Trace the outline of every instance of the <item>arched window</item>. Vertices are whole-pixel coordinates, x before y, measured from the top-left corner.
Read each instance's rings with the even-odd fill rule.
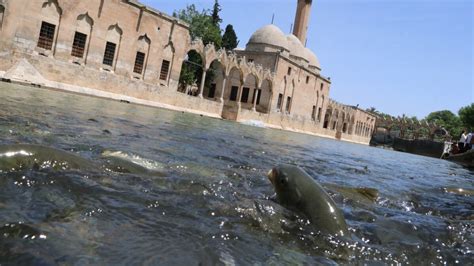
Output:
[[[142,77],[146,68],[147,58],[147,54],[148,56],[149,52],[151,41],[146,34],[144,35],[139,37],[138,39],[137,52],[136,54],[134,66],[133,73]]]
[[[107,34],[103,60],[104,69],[109,70],[115,70],[116,63],[121,42],[122,36],[123,31],[122,30],[117,24],[109,26]]]
[[[83,59],[87,56],[89,43],[93,25],[94,23],[92,18],[87,13],[77,16],[76,24],[76,28],[73,41],[71,55],[79,59]]]
[[[59,26],[60,18],[62,14],[62,10],[56,0],[49,0],[42,3],[41,17],[42,21],[41,21],[39,34],[37,46],[38,47],[45,50],[54,51],[56,40],[56,38]]]

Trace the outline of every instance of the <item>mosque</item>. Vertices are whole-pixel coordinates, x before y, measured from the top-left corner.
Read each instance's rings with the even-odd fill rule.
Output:
[[[232,51],[216,50],[212,44],[204,45],[201,40],[191,40],[187,23],[132,0],[0,0],[0,78],[5,82],[15,82],[42,87],[58,89],[194,113],[247,123],[257,123],[265,126],[364,144],[368,144],[375,126],[375,117],[357,107],[341,104],[330,99],[331,80],[321,74],[321,65],[315,53],[305,47],[312,4],[312,0],[298,0],[293,34],[286,35],[275,25],[263,26],[252,35],[245,48]],[[190,53],[198,54],[201,59],[199,84],[183,86],[179,81],[181,71]]]

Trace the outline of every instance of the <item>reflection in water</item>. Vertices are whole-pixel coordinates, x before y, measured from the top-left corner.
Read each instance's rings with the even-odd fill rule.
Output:
[[[16,145],[20,143],[40,145],[51,152],[43,161],[66,161],[76,167],[54,167],[55,164],[24,163],[19,167],[6,167],[0,174],[0,263],[29,264],[243,264],[361,264],[366,262],[428,264],[472,264],[474,207],[472,172],[449,162],[280,131],[252,127],[215,119],[50,91],[0,84],[0,145]],[[342,210],[352,236],[348,240],[322,234],[302,214],[287,210],[272,200],[273,189],[266,176],[268,170],[281,163],[297,164],[321,183]],[[0,163],[6,164],[6,158],[0,157]]]

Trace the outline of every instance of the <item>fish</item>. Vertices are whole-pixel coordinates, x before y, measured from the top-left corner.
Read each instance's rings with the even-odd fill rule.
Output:
[[[347,237],[349,236],[349,231],[344,217],[341,211],[333,200],[320,184],[302,169],[296,166],[288,165],[281,165],[274,168],[268,173],[268,177],[274,188],[276,193],[276,197],[279,203],[285,207],[295,211],[300,212],[307,216],[315,228],[322,233]]]

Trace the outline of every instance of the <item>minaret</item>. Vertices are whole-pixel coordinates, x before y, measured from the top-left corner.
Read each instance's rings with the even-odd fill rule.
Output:
[[[311,10],[312,0],[298,0],[298,4],[295,18],[293,34],[301,41],[303,45],[306,45],[306,39],[309,22]]]

